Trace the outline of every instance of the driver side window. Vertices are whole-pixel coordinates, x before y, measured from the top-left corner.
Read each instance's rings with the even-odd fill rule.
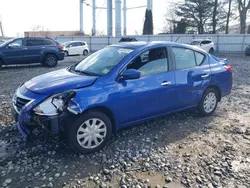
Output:
[[[135,69],[141,72],[141,76],[148,76],[160,73],[167,72],[168,70],[168,64],[167,49],[164,47],[160,47],[162,48],[157,48],[146,51],[139,55],[131,61],[127,67],[127,69]]]
[[[19,47],[23,46],[23,39],[18,39],[9,44],[10,46],[15,47]]]

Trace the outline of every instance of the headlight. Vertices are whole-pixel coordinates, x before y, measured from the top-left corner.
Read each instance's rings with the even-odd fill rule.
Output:
[[[69,91],[59,94],[57,94],[44,100],[44,101],[34,108],[34,112],[39,115],[53,116],[57,115],[61,112],[66,108],[67,108],[68,104],[73,97],[75,97],[76,93],[73,91]]]

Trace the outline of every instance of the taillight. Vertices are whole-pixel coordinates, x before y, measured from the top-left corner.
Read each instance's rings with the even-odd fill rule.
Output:
[[[232,72],[232,67],[229,65],[225,65],[224,68],[229,71]]]
[[[59,45],[59,49],[63,50],[63,46],[61,45]]]

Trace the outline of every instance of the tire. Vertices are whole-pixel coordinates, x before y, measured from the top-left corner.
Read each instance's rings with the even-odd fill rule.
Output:
[[[66,57],[69,55],[68,52],[69,51],[64,51],[65,58]]]
[[[56,66],[58,62],[57,57],[53,54],[50,54],[46,55],[46,56],[44,60],[44,64],[48,66],[49,67],[55,67]]]
[[[84,56],[87,56],[88,55],[88,51],[86,50],[84,50],[83,53]]]
[[[212,48],[210,48],[209,51],[210,54],[213,54],[214,53],[214,49]]]
[[[74,126],[67,127],[67,136],[68,146],[75,152],[84,154],[89,153],[96,152],[102,149],[110,139],[112,135],[112,125],[110,119],[103,113],[96,111],[90,111],[80,116],[73,125]],[[105,130],[95,134],[95,130],[92,129],[94,124],[98,127],[98,126],[103,125],[99,128],[96,129],[98,130]],[[91,136],[92,137],[90,142],[89,136]],[[98,144],[94,141],[95,137]],[[83,134],[87,134],[84,138]],[[94,136],[97,134],[99,137]],[[89,122],[89,128],[87,125]],[[90,132],[89,134],[89,131],[93,131],[92,133]],[[100,137],[101,135],[102,139]]]
[[[212,115],[215,110],[216,110],[218,103],[219,99],[218,95],[218,91],[216,89],[212,88],[208,88],[204,93],[200,102],[198,108],[199,111],[202,116],[208,116]],[[210,103],[209,102],[209,97],[210,99]],[[209,108],[209,103],[210,105],[210,107]]]
[[[2,70],[3,69],[2,64],[3,66],[3,62],[0,58],[0,70]]]

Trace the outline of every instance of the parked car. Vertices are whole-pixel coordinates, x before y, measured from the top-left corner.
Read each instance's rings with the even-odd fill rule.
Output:
[[[63,47],[53,40],[54,39],[43,37],[29,37],[25,38],[17,38],[9,40],[1,44],[0,45],[0,68],[4,65],[18,64],[37,63],[39,62],[49,67],[55,67],[57,64],[59,60],[63,60],[64,56]]]
[[[63,49],[65,54],[65,56],[72,55],[82,55],[87,56],[89,52],[88,44],[86,42],[80,41],[68,41],[70,42],[66,42],[61,45],[63,45]]]
[[[248,45],[245,50],[245,54],[246,56],[250,56],[250,45]]]
[[[123,37],[118,41],[121,42],[133,42],[138,41],[134,38],[127,37]]]
[[[6,41],[1,39],[0,40],[0,44],[4,43]]]
[[[113,133],[122,128],[180,111],[196,107],[202,115],[208,116],[213,113],[222,97],[230,94],[232,87],[232,68],[225,59],[220,59],[199,49],[187,45],[167,42],[134,42],[130,43],[120,43],[108,46],[92,54],[79,63],[70,67],[45,74],[34,78],[20,86],[16,91],[13,98],[13,113],[20,133],[25,137],[29,137],[34,129],[41,128],[53,133],[65,132],[69,147],[78,152],[86,153],[98,151],[105,146]]]
[[[215,45],[213,41],[210,39],[195,39],[189,44],[195,46],[196,46],[206,51],[206,52],[213,53],[214,53],[215,49]]]

